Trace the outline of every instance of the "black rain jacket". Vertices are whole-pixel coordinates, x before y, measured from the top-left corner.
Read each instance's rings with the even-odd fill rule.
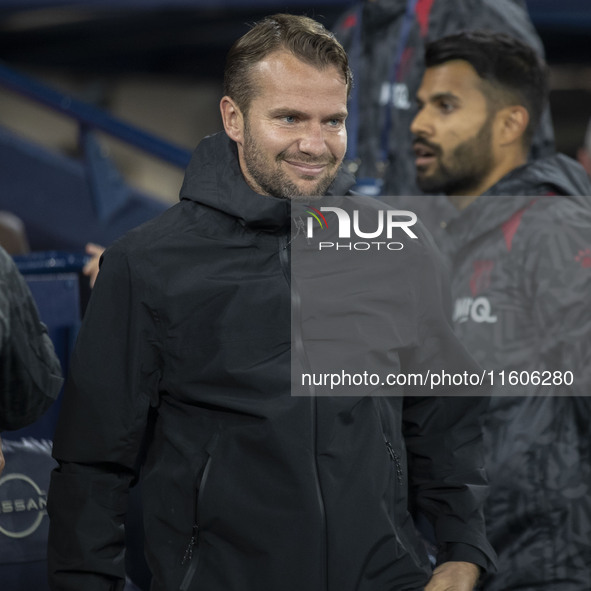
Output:
[[[206,139],[198,146],[187,172],[179,204],[116,242],[107,252],[78,337],[52,453],[61,465],[52,475],[48,504],[50,518],[49,561],[51,588],[55,591],[108,591],[124,589],[124,520],[128,487],[141,470],[147,560],[153,575],[152,591],[259,591],[263,590],[420,591],[430,576],[430,563],[409,514],[416,507],[431,519],[437,534],[440,560],[471,560],[489,569],[493,554],[484,536],[482,506],[487,487],[482,468],[480,416],[483,398],[420,397],[430,391],[414,387],[407,396],[291,396],[292,370],[290,256],[293,241],[304,237],[293,233],[289,201],[258,195],[247,186],[240,171],[235,146],[223,133]],[[443,279],[436,251],[422,233],[418,240],[405,239],[405,250],[392,269],[399,290],[378,322],[391,330],[391,367],[404,371],[446,368],[449,372],[479,369],[456,340],[443,310]],[[346,301],[356,283],[344,281],[345,269],[306,267],[313,277],[332,277],[348,297],[319,303],[322,313],[348,321]],[[318,326],[313,307],[302,304],[294,329],[300,336]],[[343,194],[349,185],[339,176],[332,190]],[[320,368],[311,355],[311,370]],[[294,366],[304,358],[296,351]],[[303,276],[301,289],[311,286]]]

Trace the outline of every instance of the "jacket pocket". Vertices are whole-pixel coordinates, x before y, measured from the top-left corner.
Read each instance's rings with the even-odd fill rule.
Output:
[[[213,452],[217,443],[218,436],[217,434],[212,437],[206,449],[208,456],[202,471],[196,487],[195,494],[194,514],[191,535],[182,560],[182,565],[190,564],[180,586],[179,591],[188,591],[194,578],[199,562],[200,547],[201,521],[202,509],[204,494],[207,488],[213,457]]]
[[[414,540],[412,539],[414,531],[409,532],[405,526],[412,522],[410,515],[406,516],[401,515],[402,508],[397,505],[397,499],[407,498],[408,492],[403,488],[407,486],[407,479],[401,453],[395,449],[384,434],[385,446],[392,465],[392,479],[394,482],[391,504],[392,510],[392,517],[396,538],[401,548],[407,552],[416,565],[422,568],[426,568],[429,563],[428,557],[425,550],[421,552],[419,546],[421,543],[418,532],[414,534]]]

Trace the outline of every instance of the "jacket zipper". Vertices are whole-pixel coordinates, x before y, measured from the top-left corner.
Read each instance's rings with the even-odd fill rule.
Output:
[[[192,535],[188,546],[185,551],[183,559],[181,563],[183,565],[192,560],[193,553],[193,549],[198,542],[199,530],[199,524],[194,522],[192,530]]]
[[[198,513],[200,504],[203,494],[209,473],[212,458],[210,454],[207,460],[203,473],[200,484],[195,507],[194,522],[192,528],[192,532],[190,540],[184,554],[181,565],[185,565],[188,561],[190,563],[189,567],[181,583],[179,591],[188,591],[197,569],[199,552],[199,537],[200,529]],[[197,547],[197,551],[194,558],[194,548]]]
[[[394,502],[393,513],[393,517],[395,528],[395,536],[401,546],[412,558],[419,568],[422,563],[419,559],[412,544],[407,538],[397,518],[396,504]],[[399,485],[403,485],[403,475],[401,458],[385,435],[384,434],[384,439],[388,454],[395,467],[396,473],[396,479]]]
[[[395,465],[396,471],[396,475],[398,483],[402,485],[403,483],[403,475],[400,456],[394,449],[392,445],[388,439],[384,436],[386,447],[389,455],[391,459]]]
[[[284,277],[289,285],[291,285],[291,276],[290,271],[288,250],[289,244],[287,236],[283,237],[283,236],[279,238],[279,256],[281,268],[283,273]]]
[[[182,565],[189,561],[191,562],[187,571],[181,583],[179,591],[188,591],[190,585],[194,577],[198,562],[197,557],[193,561],[193,547],[198,543],[199,525],[195,523],[193,526],[193,533],[190,541],[183,558]]]
[[[322,588],[328,589],[328,574],[327,524],[326,516],[317,460],[317,401],[315,393],[315,386],[311,384],[310,391],[311,431],[312,469],[323,535],[321,578],[322,582]],[[293,345],[305,371],[311,372],[310,364],[305,349],[301,332],[301,297],[297,287],[297,283],[292,279],[289,264],[288,248],[289,244],[286,238],[280,240],[279,256],[283,272],[290,286],[292,313],[291,319],[292,339]]]

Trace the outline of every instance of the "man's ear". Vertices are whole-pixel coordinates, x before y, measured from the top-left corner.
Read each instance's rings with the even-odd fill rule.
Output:
[[[220,102],[220,107],[221,115],[225,131],[229,138],[236,142],[237,144],[242,145],[244,136],[244,116],[237,104],[228,96],[223,96]]]
[[[499,112],[497,118],[499,125],[499,138],[501,145],[508,145],[520,141],[529,123],[529,114],[526,108],[520,105],[514,105],[503,108]]]

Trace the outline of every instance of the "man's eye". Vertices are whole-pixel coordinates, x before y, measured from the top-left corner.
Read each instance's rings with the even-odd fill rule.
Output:
[[[447,113],[451,112],[455,109],[455,105],[450,102],[442,101],[440,104],[440,108],[443,112]]]
[[[328,125],[332,127],[340,127],[338,126],[342,125],[343,121],[342,119],[334,118],[335,119],[331,119],[328,121]]]
[[[287,123],[294,123],[296,122],[296,118],[294,116],[288,115],[286,115],[282,117],[283,121],[284,121]]]

